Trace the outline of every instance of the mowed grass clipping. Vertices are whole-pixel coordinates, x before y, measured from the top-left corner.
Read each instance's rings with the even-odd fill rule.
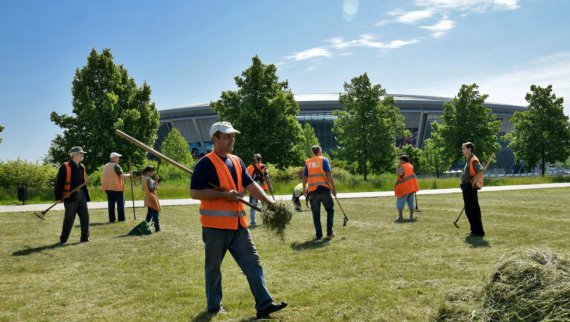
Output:
[[[272,316],[278,319],[289,321],[426,321],[434,319],[449,291],[482,285],[491,269],[504,254],[528,248],[546,247],[566,257],[570,257],[570,211],[570,188],[496,192],[481,192],[479,196],[486,234],[484,241],[468,239],[469,226],[465,217],[459,220],[459,230],[451,224],[463,206],[460,194],[419,196],[420,212],[415,222],[396,223],[395,198],[341,199],[342,205],[351,221],[342,228],[342,216],[336,204],[335,229],[336,237],[329,241],[316,241],[310,212],[296,213],[287,229],[284,243],[262,227],[250,230],[262,260],[268,288],[277,301],[289,300],[290,306]],[[62,212],[49,212],[44,223],[30,213],[0,213],[0,272],[0,321],[209,321],[249,321],[255,318],[254,301],[245,278],[229,253],[222,266],[225,315],[210,317],[205,314],[204,257],[200,226],[196,206],[164,207],[161,213],[161,233],[144,236],[125,236],[144,216],[147,210],[137,209],[137,221],[132,220],[132,213],[128,210],[129,222],[108,225],[106,210],[91,210],[91,242],[78,244],[80,231],[77,220],[67,246],[57,246],[63,216]],[[326,221],[323,208],[322,223],[325,228]]]

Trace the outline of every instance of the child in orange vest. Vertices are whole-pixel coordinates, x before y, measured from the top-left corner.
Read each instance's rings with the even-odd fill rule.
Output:
[[[159,218],[159,213],[161,209],[157,194],[157,186],[158,176],[153,180],[154,172],[154,166],[147,166],[143,172],[143,176],[141,180],[142,187],[145,194],[144,201],[144,206],[148,207],[148,213],[147,211],[146,221],[149,222],[153,220],[155,229],[155,233],[160,231]]]

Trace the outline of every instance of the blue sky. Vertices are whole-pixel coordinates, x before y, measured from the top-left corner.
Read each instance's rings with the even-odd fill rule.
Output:
[[[552,85],[557,96],[565,97],[565,114],[570,115],[570,23],[567,16],[570,11],[570,0],[409,0],[395,1],[357,0],[339,1],[325,0],[303,1],[72,1],[68,0],[16,1],[0,0],[0,125],[5,126],[0,147],[0,161],[21,158],[36,162],[46,154],[51,141],[62,130],[49,121],[50,112],[71,113],[71,83],[75,70],[84,66],[91,49],[111,48],[116,64],[123,64],[139,85],[145,80],[151,87],[158,110],[219,99],[221,91],[235,89],[234,77],[250,65],[252,56],[259,55],[263,62],[277,64],[280,78],[287,81],[294,94],[342,92],[344,82],[365,72],[390,93],[455,96],[461,84],[476,82],[483,93],[489,94],[489,102],[525,105],[524,96],[531,84]]]

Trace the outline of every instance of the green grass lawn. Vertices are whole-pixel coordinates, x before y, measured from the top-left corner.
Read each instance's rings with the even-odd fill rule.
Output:
[[[309,212],[295,214],[284,244],[260,227],[251,231],[261,257],[269,290],[277,301],[289,300],[290,306],[272,317],[292,321],[425,321],[434,317],[446,292],[459,288],[480,285],[492,266],[503,254],[519,249],[547,247],[566,257],[570,257],[570,218],[567,206],[570,202],[570,188],[499,192],[483,192],[479,194],[486,234],[484,242],[468,240],[468,224],[465,216],[459,221],[460,230],[451,224],[463,206],[460,194],[420,196],[421,211],[416,222],[394,223],[396,215],[394,198],[380,198],[340,200],[350,219],[347,227],[342,227],[342,214],[337,210],[335,226],[336,236],[332,241],[313,241],[314,231]],[[196,206],[166,207],[161,214],[162,233],[146,236],[124,237],[137,222],[106,224],[106,210],[91,210],[91,242],[79,244],[78,219],[67,246],[57,246],[62,220],[62,212],[49,212],[44,223],[30,213],[0,213],[0,272],[0,321],[206,321],[203,264],[203,246]],[[251,321],[255,315],[253,299],[244,276],[228,253],[223,265],[224,306],[230,313],[211,318],[212,321]],[[138,209],[138,219],[143,218],[143,209]]]

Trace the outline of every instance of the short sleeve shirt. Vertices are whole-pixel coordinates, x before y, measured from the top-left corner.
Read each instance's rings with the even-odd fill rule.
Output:
[[[191,179],[190,189],[196,190],[209,189],[213,188],[209,183],[219,186],[220,184],[218,176],[214,165],[208,157],[204,157],[196,163]],[[254,182],[246,169],[247,169],[243,161],[238,157],[240,163],[242,168],[242,185],[244,188]],[[220,157],[228,168],[237,187],[237,174],[232,161],[227,157]]]

